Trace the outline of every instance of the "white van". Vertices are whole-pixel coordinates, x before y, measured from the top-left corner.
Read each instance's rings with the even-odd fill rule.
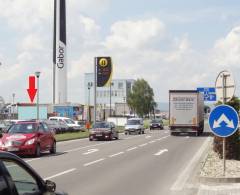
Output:
[[[70,132],[71,130],[73,131],[77,131],[82,129],[80,125],[76,124],[75,121],[70,118],[64,117],[49,117],[49,120],[52,120],[64,122],[69,128]]]

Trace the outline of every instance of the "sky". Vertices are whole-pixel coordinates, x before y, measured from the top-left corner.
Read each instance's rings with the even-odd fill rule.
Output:
[[[218,73],[223,70],[228,70],[233,73],[236,85],[236,95],[240,95],[239,85],[240,65],[240,1],[234,0],[140,0],[67,0],[67,55],[68,77],[68,102],[84,103],[84,73],[93,72],[94,56],[111,56],[114,64],[113,78],[122,79],[135,79],[142,78],[146,80],[154,90],[155,102],[168,102],[168,89],[195,89],[199,87],[213,87]],[[41,71],[40,82],[40,103],[52,103],[52,51],[53,29],[53,0],[43,0],[39,1],[27,0],[4,0],[0,5],[0,63],[0,95],[8,102],[12,102],[12,94],[15,93],[15,102],[29,102],[27,91],[28,85],[28,77],[36,71]]]

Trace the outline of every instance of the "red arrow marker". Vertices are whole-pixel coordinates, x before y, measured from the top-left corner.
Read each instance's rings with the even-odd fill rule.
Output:
[[[31,103],[33,103],[37,90],[35,87],[35,76],[29,76],[29,88],[27,89],[28,93]]]

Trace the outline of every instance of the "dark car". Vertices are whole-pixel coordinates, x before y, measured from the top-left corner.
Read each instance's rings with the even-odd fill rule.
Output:
[[[90,130],[89,139],[90,141],[95,140],[112,140],[113,138],[118,139],[119,137],[118,132],[116,131],[114,123],[106,122],[97,122],[92,126],[94,127]]]
[[[50,153],[56,153],[56,141],[53,133],[44,122],[28,121],[23,121],[12,125],[6,133],[1,134],[0,145],[0,150],[5,151],[12,152],[21,155],[31,155],[40,156],[41,152],[46,151],[50,151]]]
[[[63,122],[62,121],[50,120],[46,120],[44,121],[48,126],[49,128],[53,130],[56,134],[67,132],[69,131],[69,127]]]
[[[3,195],[45,195],[49,194],[54,195],[68,195],[65,193],[59,193],[55,192],[56,188],[56,184],[54,182],[50,181],[49,180],[45,181],[25,162],[21,159],[15,155],[7,152],[0,152],[0,194]]]
[[[157,129],[163,130],[164,128],[163,121],[160,119],[153,119],[150,123],[150,130]]]

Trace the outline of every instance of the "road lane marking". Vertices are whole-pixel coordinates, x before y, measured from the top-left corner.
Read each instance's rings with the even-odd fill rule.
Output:
[[[102,161],[106,159],[102,158],[100,159],[98,159],[98,160],[87,163],[84,164],[85,168],[86,167],[91,165]]]
[[[124,152],[120,152],[112,155],[109,155],[110,158],[113,157],[123,154],[124,154]]]
[[[169,137],[171,136],[169,134],[168,136],[162,137],[156,140],[160,141]]]
[[[67,153],[77,151],[84,149],[98,146],[108,144],[110,144],[110,142],[105,142],[107,143],[101,143],[93,145],[90,145],[82,147],[72,149],[64,151],[64,153]]]
[[[169,151],[167,150],[169,149],[163,149],[161,150],[153,155],[158,156],[159,156],[164,153]]]
[[[153,140],[147,143],[150,143],[148,144],[154,143],[157,141]]]
[[[189,136],[184,137],[187,139],[189,139]]]
[[[127,151],[131,151],[137,149],[137,147],[134,147],[127,149]]]
[[[40,160],[42,158],[36,158],[34,159],[26,160],[25,162],[29,163],[30,162]]]
[[[97,152],[98,151],[100,150],[98,149],[89,149],[88,152],[83,153],[83,155],[85,155]]]
[[[139,147],[143,147],[149,144],[147,143],[139,145]]]
[[[175,182],[171,187],[171,191],[181,191],[185,185],[189,177],[196,166],[201,158],[202,155],[207,148],[211,142],[211,137],[208,137],[201,146],[197,152],[186,167],[185,168],[178,176],[177,180]]]
[[[61,176],[68,173],[72,172],[76,170],[76,168],[72,168],[72,169],[67,170],[63,172],[61,172],[52,176],[44,178],[44,180],[48,180],[53,178]]]
[[[152,137],[153,136],[147,136],[144,138],[148,139]]]

